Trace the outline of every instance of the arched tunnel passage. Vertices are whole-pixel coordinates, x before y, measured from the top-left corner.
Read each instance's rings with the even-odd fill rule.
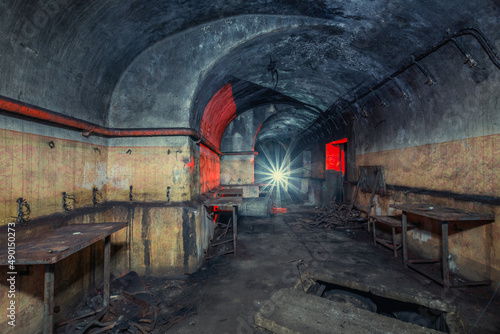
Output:
[[[292,169],[290,156],[288,152],[288,146],[278,141],[261,141],[256,144],[256,150],[258,154],[255,160],[255,178],[256,182],[263,186],[263,192],[272,198],[273,206],[280,208],[286,206],[286,203],[293,203],[292,196],[295,192],[297,183],[292,175]]]

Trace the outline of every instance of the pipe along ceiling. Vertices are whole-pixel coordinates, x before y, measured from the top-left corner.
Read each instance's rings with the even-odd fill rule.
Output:
[[[12,0],[0,2],[1,82],[2,109],[9,112],[33,107],[77,123],[76,127],[87,134],[116,135],[166,135],[175,128],[219,153],[223,132],[233,119],[244,112],[262,106],[269,106],[275,111],[261,126],[256,140],[273,140],[288,143],[294,140],[302,148],[324,137],[343,137],[351,119],[362,117],[371,101],[387,103],[376,90],[385,85],[393,85],[404,94],[406,83],[397,75],[415,65],[428,80],[433,80],[418,62],[442,45],[451,42],[466,56],[467,51],[460,48],[461,39],[474,37],[497,67],[499,60],[494,42],[500,40],[498,1],[460,1],[410,0],[400,1],[226,0],[208,1],[186,0],[173,1],[51,0]]]

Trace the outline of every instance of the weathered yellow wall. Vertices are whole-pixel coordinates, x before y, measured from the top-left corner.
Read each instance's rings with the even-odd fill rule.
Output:
[[[387,184],[440,191],[446,191],[457,194],[478,195],[500,197],[500,135],[486,136],[379,152],[359,155],[355,158],[357,166],[379,165],[384,167],[384,175]],[[372,213],[385,215],[395,213],[388,206],[393,203],[430,203],[475,212],[494,212],[496,219],[494,223],[475,227],[471,224],[458,224],[456,228],[464,231],[455,231],[455,225],[450,226],[449,249],[456,266],[456,270],[467,278],[476,279],[487,277],[496,281],[500,281],[500,243],[496,242],[500,237],[500,207],[472,202],[457,201],[451,198],[398,192],[392,190],[388,196],[382,197],[376,196]],[[409,232],[409,247],[425,256],[435,256],[439,251],[440,231],[433,230],[430,222],[423,221],[422,228]],[[370,194],[359,193],[358,201],[368,204]]]
[[[226,156],[222,158],[220,170],[221,178],[221,184],[230,185],[237,185],[254,184],[254,159],[255,159],[253,155],[240,155],[236,156]]]
[[[500,175],[499,171],[500,161],[500,134],[454,141],[365,154],[356,156],[357,166],[370,165],[380,165],[384,166],[385,179],[388,184],[422,188],[466,194],[500,196]]]
[[[96,187],[101,190],[106,180],[107,166],[106,162],[107,152],[106,147],[30,134],[8,130],[0,129],[0,220],[4,226],[6,219],[17,215],[17,198],[25,198],[31,206],[31,218],[39,217],[54,213],[63,211],[62,202],[62,191],[77,197],[76,207],[92,206],[92,188]],[[52,141],[55,146],[51,149],[48,143]]]
[[[108,181],[105,188],[108,195],[107,201],[129,201],[130,186],[132,186],[133,201],[147,202],[154,201],[167,201],[167,191],[171,202],[191,200],[196,194],[191,186],[193,182],[193,176],[197,171],[194,161],[193,152],[190,147],[109,147],[108,152]]]

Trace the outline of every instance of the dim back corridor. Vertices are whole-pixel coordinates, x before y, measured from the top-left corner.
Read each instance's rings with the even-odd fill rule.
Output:
[[[238,254],[214,257],[204,264],[201,269],[191,276],[174,297],[163,299],[164,304],[174,300],[180,300],[167,311],[190,310],[186,317],[177,323],[158,327],[155,332],[163,334],[168,327],[168,333],[190,334],[195,333],[271,333],[254,325],[255,315],[273,294],[283,288],[291,288],[298,282],[299,274],[308,271],[331,275],[337,279],[378,287],[388,291],[426,298],[445,301],[458,306],[469,330],[483,310],[492,294],[491,287],[480,287],[464,289],[453,289],[444,294],[442,287],[409,269],[404,269],[401,260],[401,253],[396,260],[389,250],[379,245],[375,247],[365,229],[351,230],[319,230],[304,221],[314,216],[312,210],[263,218],[244,217],[239,221]],[[500,326],[500,303],[497,297],[471,333],[497,333]],[[359,329],[350,331],[347,323],[341,328],[327,328],[329,333],[360,333]],[[165,280],[159,285],[150,287],[151,291],[166,292],[160,290],[173,281]],[[375,332],[376,323],[372,329],[368,328],[364,332]]]

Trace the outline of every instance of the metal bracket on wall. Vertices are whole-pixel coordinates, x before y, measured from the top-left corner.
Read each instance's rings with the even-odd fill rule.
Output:
[[[362,106],[361,107],[361,114],[363,118],[368,118],[368,114],[366,110],[365,109],[365,105],[364,105]]]
[[[427,84],[432,85],[436,83],[435,80],[433,80],[429,73],[428,73],[418,61],[416,61],[414,56],[413,55],[411,56],[413,64],[415,64],[424,75],[427,79],[425,82],[425,84]]]
[[[469,64],[470,69],[471,68],[477,66],[477,62],[473,59],[471,55],[466,52],[460,42],[455,38],[451,38],[451,40],[454,44],[459,50],[465,58],[464,60],[464,64]]]
[[[103,198],[102,192],[100,191],[95,187],[93,187],[92,192],[92,201],[94,206],[101,203]]]
[[[383,100],[382,99],[380,95],[377,91],[371,90],[379,101],[380,101],[380,105],[385,107],[389,107],[389,104],[387,103]]]
[[[26,199],[20,198],[17,199],[18,206],[17,223],[18,223],[29,220],[29,216],[31,212],[30,207]]]
[[[397,79],[393,77],[390,77],[390,79],[400,91],[401,93],[401,97],[404,98],[408,98],[408,96],[397,81]]]
[[[345,108],[349,110],[347,111],[351,111],[350,112],[354,117],[356,120],[360,120],[359,119],[356,109],[351,106],[349,106]]]
[[[359,90],[355,92],[353,100],[348,101],[348,106],[356,104],[363,98],[370,94],[381,87],[389,81],[393,81],[400,91],[401,89],[402,97],[408,97],[394,78],[403,73],[415,64],[426,77],[428,81],[424,82],[431,85],[436,83],[419,62],[429,55],[438,50],[449,42],[453,42],[458,48],[465,58],[464,63],[469,63],[470,67],[476,66],[476,62],[470,54],[466,53],[464,49],[456,39],[456,38],[467,35],[474,37],[493,64],[495,66],[500,69],[500,57],[493,45],[488,39],[483,32],[476,28],[472,27],[468,27],[453,33],[448,32],[448,36],[421,54],[416,57],[412,56],[412,60],[390,75],[375,85],[363,92]],[[304,131],[298,141],[309,145],[313,139],[311,136],[312,125]],[[346,99],[345,97],[341,97],[327,109],[327,113],[332,113],[336,110],[340,110],[344,111],[347,107],[339,104],[341,100]],[[363,118],[367,118],[369,114],[364,110],[364,106],[360,107],[357,105],[356,110]],[[335,127],[339,130],[335,121]]]
[[[132,201],[133,201],[133,186],[131,185],[129,189],[129,200]]]
[[[343,122],[345,126],[348,126],[348,124],[342,114],[343,113],[339,113],[339,115]]]
[[[77,199],[75,195],[69,195],[65,192],[62,192],[62,197],[63,207],[64,211],[70,211],[74,209],[74,202],[75,204]]]

